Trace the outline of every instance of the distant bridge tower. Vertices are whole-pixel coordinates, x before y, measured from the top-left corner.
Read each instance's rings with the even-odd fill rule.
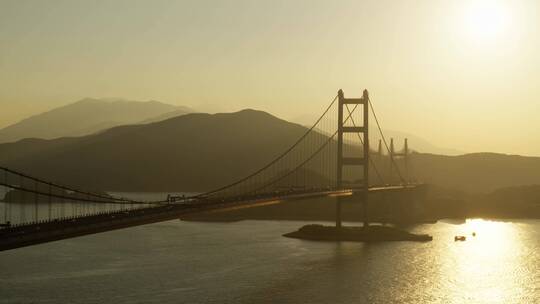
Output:
[[[363,170],[362,187],[364,191],[363,198],[363,206],[364,224],[366,227],[369,223],[367,212],[369,181],[369,159],[370,155],[369,134],[369,98],[368,91],[364,89],[362,98],[345,98],[342,90],[338,90],[338,137],[337,160],[337,188],[343,189],[343,168],[346,166],[362,166]],[[362,134],[363,142],[363,157],[344,157],[343,152],[343,133],[358,133]],[[344,109],[348,104],[357,105],[362,105],[363,117],[363,126],[345,126],[344,115]],[[336,204],[336,227],[341,227],[341,198],[338,197]]]
[[[408,140],[406,137],[404,140],[404,147],[402,151],[400,152],[396,152],[395,149],[394,144],[394,140],[395,139],[391,138],[390,147],[390,156],[389,160],[390,164],[389,165],[390,169],[389,171],[390,181],[391,183],[393,179],[394,167],[395,164],[397,167],[397,162],[395,162],[395,161],[400,158],[404,160],[403,161],[405,173],[403,177],[407,183],[409,179],[409,170],[408,161],[409,153]],[[395,169],[399,171],[399,167]]]

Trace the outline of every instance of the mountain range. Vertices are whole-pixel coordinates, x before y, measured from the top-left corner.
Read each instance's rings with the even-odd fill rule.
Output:
[[[261,111],[244,110],[239,112],[214,114],[192,113],[152,123],[116,127],[86,136],[47,140],[41,139],[26,139],[12,143],[0,144],[0,165],[23,171],[36,176],[79,187],[111,191],[168,191],[201,192],[227,184],[260,168],[295,142],[307,130],[303,126],[283,120]],[[535,184],[540,184],[540,158],[489,153],[449,156],[421,153],[413,153],[410,158],[408,175],[419,181],[463,191],[485,193],[499,188]]]
[[[26,139],[12,143],[0,144],[0,164],[29,173],[78,186],[96,189],[152,191],[203,191],[232,181],[240,176],[246,175],[283,151],[305,132],[304,127],[278,119],[266,113],[252,110],[245,110],[236,113],[222,114],[205,114],[199,113],[189,114],[154,123],[116,127],[103,132],[81,137],[48,140],[38,139]]]
[[[75,137],[87,135],[102,131],[116,126],[132,124],[153,122],[188,113],[193,111],[186,107],[179,107],[155,101],[142,102],[113,99],[98,99],[86,98],[74,103],[45,112],[28,118],[0,130],[0,143],[12,142],[27,138],[53,139],[63,137]]]
[[[78,137],[98,133],[117,126],[136,124],[146,124],[161,121],[186,114],[196,112],[192,109],[184,106],[176,106],[156,101],[150,101],[144,102],[119,99],[104,99],[86,98],[71,104],[53,109],[44,113],[37,114],[0,130],[0,143],[12,142],[27,138],[50,139],[65,137]],[[447,155],[460,155],[465,153],[458,150],[439,147],[420,137],[399,131],[383,130],[389,145],[391,137],[395,140],[395,150],[402,150],[404,139],[408,137],[411,150],[427,153]],[[308,127],[316,120],[310,116],[305,115],[289,121],[298,123]],[[377,132],[371,132],[370,137],[372,146],[375,150],[380,137]]]

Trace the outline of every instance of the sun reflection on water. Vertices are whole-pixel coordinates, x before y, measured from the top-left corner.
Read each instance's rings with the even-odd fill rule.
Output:
[[[469,242],[467,248],[469,253],[482,258],[492,258],[497,259],[503,257],[506,251],[510,250],[517,245],[516,230],[514,226],[510,223],[491,221],[479,219],[467,220],[463,228]]]
[[[450,285],[453,290],[447,291],[452,295],[452,302],[459,303],[508,303],[508,299],[515,299],[520,297],[522,286],[520,279],[520,274],[523,270],[520,250],[522,246],[517,227],[512,223],[492,221],[479,219],[472,219],[457,227],[455,232],[466,237],[466,241],[450,244],[447,251],[451,269],[448,270],[453,274],[453,278],[448,278],[455,281]]]

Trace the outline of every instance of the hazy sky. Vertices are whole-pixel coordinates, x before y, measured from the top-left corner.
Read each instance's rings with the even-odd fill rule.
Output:
[[[250,107],[269,111],[286,119],[311,117],[319,114],[340,87],[350,96],[360,96],[363,89],[367,88],[386,128],[405,131],[425,138],[435,144],[467,151],[492,151],[533,155],[540,155],[540,1],[459,1],[415,0],[332,1],[296,0],[242,1],[225,0],[167,1],[100,1],[52,0],[46,1],[0,0],[0,127],[14,122],[28,115],[87,97],[120,97],[137,100],[155,100],[194,107],[202,110],[227,111]]]

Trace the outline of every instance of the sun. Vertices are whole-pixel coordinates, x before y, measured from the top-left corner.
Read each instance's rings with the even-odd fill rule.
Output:
[[[510,18],[508,8],[501,2],[494,0],[477,0],[475,1],[471,1],[465,11],[465,16],[463,22],[464,30],[471,39],[476,42],[486,42],[499,40],[503,39],[508,32],[510,24]]]

